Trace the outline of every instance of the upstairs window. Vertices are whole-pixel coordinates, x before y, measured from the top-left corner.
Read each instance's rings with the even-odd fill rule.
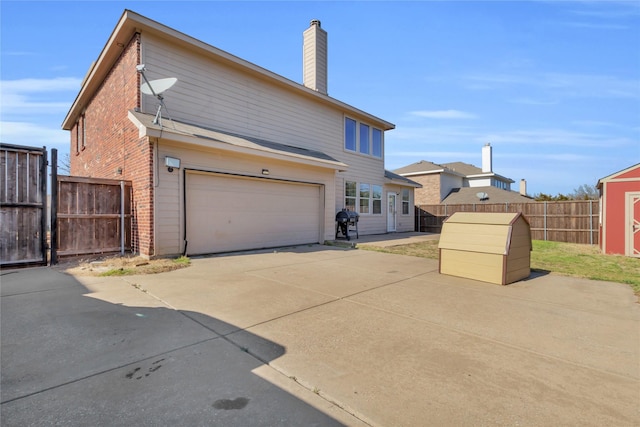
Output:
[[[369,126],[361,123],[360,126],[359,140],[360,144],[359,145],[359,149],[360,153],[365,154],[370,154],[370,143],[369,138],[370,134],[369,130]]]
[[[372,155],[375,157],[381,158],[382,156],[382,131],[378,129],[374,128],[372,130]]]
[[[346,117],[345,122],[345,149],[351,151],[356,151],[356,129],[357,131],[356,121]]]
[[[345,117],[345,129],[344,144],[345,150],[356,152],[361,154],[378,158],[382,158],[383,154],[383,131],[376,128],[372,128],[369,124],[362,123],[350,118]]]

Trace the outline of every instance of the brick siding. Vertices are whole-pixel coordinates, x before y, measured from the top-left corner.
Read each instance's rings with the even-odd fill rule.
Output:
[[[440,187],[440,174],[428,174],[430,175],[413,176],[407,177],[410,179],[421,184],[424,187],[415,189],[415,205],[439,204],[441,202]]]
[[[140,37],[137,33],[130,41],[92,98],[86,106],[83,113],[71,131],[71,143],[70,158],[71,174],[75,176],[131,180],[133,185],[133,200],[132,243],[134,252],[147,256],[154,256],[153,207],[153,145],[148,138],[139,138],[137,129],[128,118],[128,111],[140,106],[140,76],[135,67],[140,63]],[[85,137],[84,148],[76,138],[82,138],[83,130]]]

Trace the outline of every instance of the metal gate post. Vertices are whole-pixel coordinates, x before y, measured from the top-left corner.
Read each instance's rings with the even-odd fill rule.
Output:
[[[58,206],[58,193],[57,160],[57,149],[52,149],[51,156],[51,214],[50,221],[51,225],[50,244],[50,264],[52,265],[57,264],[57,246],[58,238],[57,240],[58,230],[57,214]]]

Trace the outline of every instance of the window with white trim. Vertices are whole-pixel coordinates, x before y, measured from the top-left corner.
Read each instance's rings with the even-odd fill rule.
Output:
[[[345,149],[351,151],[356,151],[357,140],[356,139],[357,125],[355,120],[349,118],[345,118]]]
[[[356,212],[357,188],[357,183],[352,181],[345,181],[345,208],[351,211]]]
[[[359,122],[351,118],[345,117],[345,129],[344,144],[345,150],[356,152],[361,154],[378,158],[383,158],[383,130],[374,128],[367,124]]]
[[[369,138],[370,134],[370,128],[367,124],[360,123],[359,130],[359,147],[360,153],[365,154],[370,154],[370,142]]]
[[[366,214],[370,213],[370,185],[365,183],[361,183],[359,187],[360,187],[359,194],[359,213]]]
[[[402,214],[405,215],[409,215],[410,201],[410,193],[408,189],[403,189],[402,192]]]
[[[381,185],[372,185],[371,202],[372,200],[372,214],[382,214],[382,197],[383,189]]]
[[[383,187],[384,186],[366,183],[359,183],[352,181],[345,181],[345,208],[351,211],[357,212],[360,214],[365,214],[382,215],[382,201]]]

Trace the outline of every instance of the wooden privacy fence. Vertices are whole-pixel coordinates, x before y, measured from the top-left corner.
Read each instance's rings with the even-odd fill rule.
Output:
[[[62,256],[116,252],[122,252],[131,249],[131,207],[132,185],[130,181],[123,181],[104,179],[63,176],[57,176],[56,198],[52,191],[52,199],[58,202],[52,206],[52,239],[55,243],[52,249],[51,263],[56,263],[57,256]]]
[[[415,207],[416,230],[422,232],[431,232],[440,233],[444,220],[453,213],[461,211],[470,212],[521,212],[529,222],[532,235],[532,239],[573,243],[592,244],[598,244],[599,220],[599,202],[595,200],[575,200],[573,201],[552,201],[525,203],[484,203],[445,205],[421,205]]]
[[[6,144],[0,144],[0,266],[46,265],[47,261],[46,229],[47,223],[46,193],[47,189],[47,153],[46,148],[29,147]]]

